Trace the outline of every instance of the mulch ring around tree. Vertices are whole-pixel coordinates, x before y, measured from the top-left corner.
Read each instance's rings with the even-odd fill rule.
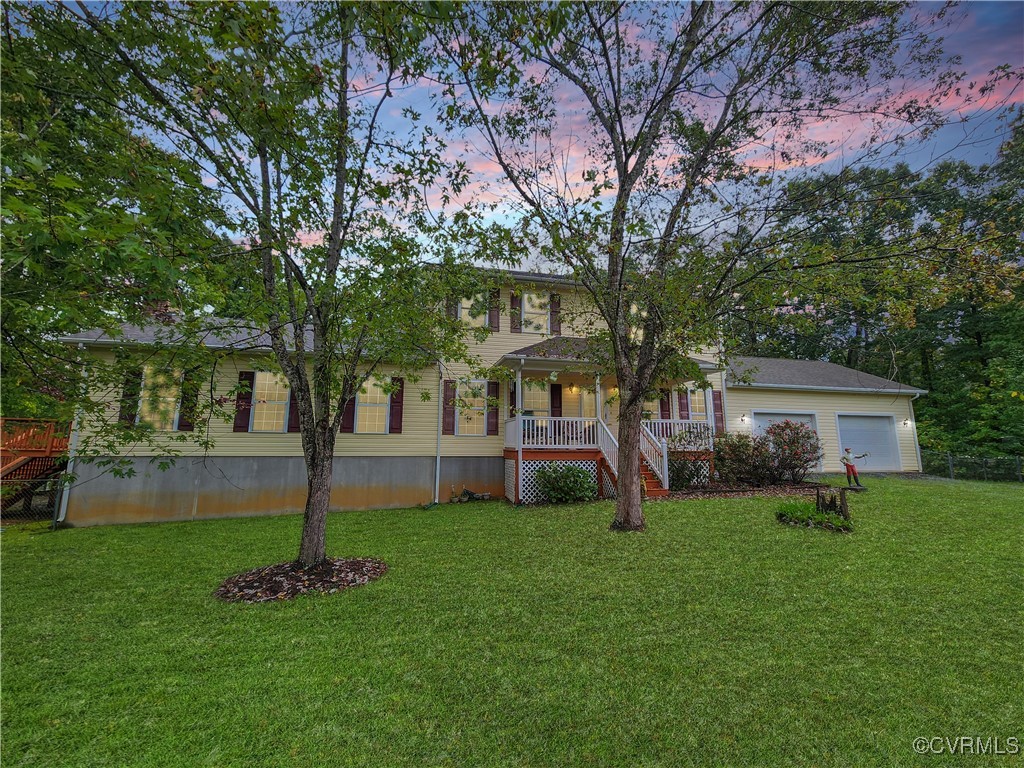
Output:
[[[804,482],[800,483],[760,487],[742,486],[730,486],[714,483],[698,488],[671,492],[667,498],[673,500],[756,497],[787,497],[797,495],[813,495],[818,487],[829,488],[829,484],[823,483]]]
[[[303,594],[313,593],[330,594],[366,584],[383,576],[389,568],[384,562],[373,559],[328,559],[308,569],[297,562],[288,562],[258,568],[229,577],[213,592],[214,596],[228,602],[258,603],[291,599]]]

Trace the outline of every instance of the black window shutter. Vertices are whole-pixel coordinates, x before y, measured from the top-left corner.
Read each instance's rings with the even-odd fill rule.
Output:
[[[666,420],[671,419],[671,409],[670,394],[669,390],[662,390],[659,402],[660,412],[660,418]]]
[[[682,420],[689,420],[690,417],[688,391],[678,391],[678,396],[679,418]]]
[[[712,400],[714,423],[716,433],[725,433],[725,426],[723,404],[721,391],[715,390],[712,393]]]
[[[550,331],[551,335],[561,335],[560,304],[560,296],[557,294],[552,294],[549,299],[550,327]]]
[[[356,395],[353,396],[345,405],[343,409],[340,430],[341,433],[354,433],[355,419],[355,415]]]
[[[236,395],[236,408],[233,428],[233,432],[249,432],[250,416],[255,378],[255,371],[240,371],[238,375],[239,390]]]
[[[453,380],[444,380],[443,388],[442,415],[442,434],[447,435],[455,435],[455,424],[456,410],[455,406],[456,392],[456,382]]]
[[[521,333],[522,311],[522,296],[518,293],[514,292],[510,294],[510,331],[514,333]]]
[[[196,418],[200,385],[197,376],[193,373],[186,373],[182,378],[181,396],[178,410],[177,431],[194,431],[194,422]]]
[[[495,288],[491,291],[489,300],[488,311],[488,327],[493,332],[498,332],[500,329],[500,289]]]
[[[289,389],[289,406],[287,430],[290,434],[300,432],[301,426],[298,402],[294,389]]]
[[[394,434],[402,434],[404,401],[404,379],[399,377],[392,377],[392,384],[396,387],[390,396],[389,429],[389,433]]]
[[[499,393],[499,385],[497,381],[487,381],[486,429],[486,434],[490,436],[499,434],[499,426],[498,422],[499,410],[497,400]]]

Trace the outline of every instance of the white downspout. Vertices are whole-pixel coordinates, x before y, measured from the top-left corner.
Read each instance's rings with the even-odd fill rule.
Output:
[[[76,454],[78,445],[82,410],[80,405],[76,410],[72,423],[69,445],[69,456],[65,471],[66,475],[73,475]],[[72,485],[68,484],[61,490],[59,507],[56,522],[61,524],[65,519]],[[88,385],[88,369],[83,372],[86,386]],[[80,352],[85,350],[84,344],[79,343],[78,348]]]
[[[435,471],[434,486],[434,493],[433,504],[439,504],[441,473],[441,451],[442,435],[443,413],[443,377],[442,364],[438,360],[438,372],[439,376],[438,391],[438,403],[436,439]]]

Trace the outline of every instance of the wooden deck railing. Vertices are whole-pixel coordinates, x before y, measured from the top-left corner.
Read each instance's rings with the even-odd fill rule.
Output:
[[[26,457],[54,457],[66,453],[69,446],[70,424],[56,421],[14,418],[0,418],[0,467],[6,466]]]

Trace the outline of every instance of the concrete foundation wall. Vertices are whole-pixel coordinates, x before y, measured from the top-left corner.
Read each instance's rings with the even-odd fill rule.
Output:
[[[303,512],[306,496],[306,471],[302,457],[219,457],[202,460],[179,459],[174,467],[161,471],[146,457],[131,458],[135,476],[120,479],[91,464],[79,464],[75,470],[77,480],[70,490],[65,522],[71,526],[169,521],[293,513]],[[433,501],[435,457],[335,457],[331,507],[334,511],[409,507]],[[454,484],[458,494],[464,486],[477,493],[490,492],[495,499],[503,495],[503,458],[497,457],[442,457],[440,501],[447,502]]]

